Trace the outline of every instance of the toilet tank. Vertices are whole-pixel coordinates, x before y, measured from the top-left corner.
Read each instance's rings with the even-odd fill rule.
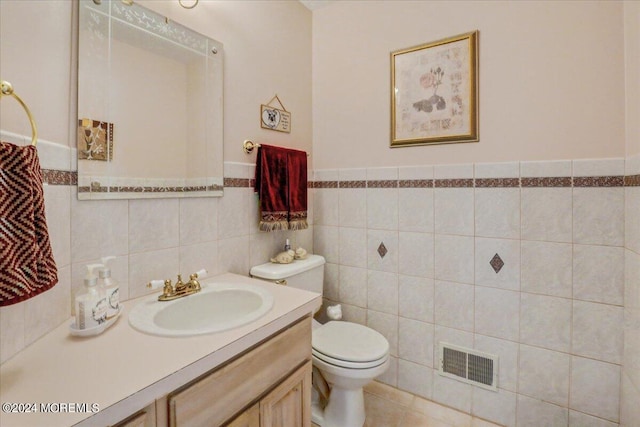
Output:
[[[295,260],[290,264],[267,263],[252,267],[250,271],[250,276],[252,277],[274,282],[279,282],[288,286],[322,294],[323,290],[324,269],[325,259],[319,255],[308,255],[306,259],[302,260]]]

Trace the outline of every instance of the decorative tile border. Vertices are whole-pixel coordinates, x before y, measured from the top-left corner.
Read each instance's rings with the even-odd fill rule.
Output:
[[[437,188],[470,188],[474,186],[474,179],[434,179],[434,186]]]
[[[206,192],[223,191],[223,187],[219,185],[210,185],[206,186],[188,186],[182,187],[170,186],[162,187],[140,186],[82,186],[78,187],[78,193],[181,193]]]
[[[411,180],[398,180],[399,188],[434,188],[434,183],[433,179],[415,179]]]
[[[572,187],[572,181],[571,177],[524,177],[520,179],[521,181],[521,187]]]
[[[511,188],[520,186],[520,182],[519,178],[476,178],[475,181],[475,188]]]
[[[370,181],[367,181],[366,184],[367,188],[397,188],[398,186],[398,181],[396,180],[374,180]]]
[[[50,185],[77,185],[77,173],[70,171],[64,171],[48,169],[42,169],[43,183]]]
[[[538,177],[504,178],[448,179],[379,180],[335,181],[308,181],[308,188],[324,189],[339,188],[471,188],[496,188],[575,187],[579,188],[602,187],[633,187],[640,186],[640,175],[622,176],[564,177]],[[129,186],[111,187],[103,187],[99,190],[94,188],[93,192],[185,192],[208,191],[219,191],[224,188],[218,185],[204,186],[172,187],[133,187]],[[78,176],[76,171],[67,171],[48,169],[42,169],[43,183],[50,185],[77,185]],[[240,178],[224,178],[224,187],[234,188],[254,188],[254,179]],[[79,192],[90,192],[90,187],[78,187]]]
[[[620,187],[624,186],[624,176],[600,176],[598,177],[573,177],[573,187]]]
[[[341,188],[362,189],[366,188],[367,186],[367,181],[361,180],[351,180],[349,181],[338,181],[338,187]]]
[[[629,187],[640,186],[640,175],[632,175],[628,176],[624,176],[624,185],[625,187]]]
[[[309,188],[319,188],[317,189],[326,188],[334,188],[332,189],[338,188],[338,181],[309,181],[308,189]]]
[[[254,181],[253,179],[241,178],[227,178],[225,177],[223,181],[224,183],[224,187],[253,187],[254,185]]]
[[[387,180],[361,181],[310,181],[309,188],[441,188],[563,188],[570,188],[617,187],[640,186],[640,174],[631,176],[605,176],[583,177],[533,177],[511,178],[441,179]]]

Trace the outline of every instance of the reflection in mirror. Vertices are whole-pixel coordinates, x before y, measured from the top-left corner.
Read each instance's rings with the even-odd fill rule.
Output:
[[[77,144],[78,172],[78,198],[82,200],[95,199],[220,196],[223,192],[222,112],[223,66],[222,44],[193,31],[135,3],[129,5],[119,0],[81,0],[79,15],[78,80],[78,121]]]

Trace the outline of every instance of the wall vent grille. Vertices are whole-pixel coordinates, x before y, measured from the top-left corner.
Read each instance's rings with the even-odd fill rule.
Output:
[[[443,376],[449,377],[457,380],[491,390],[497,391],[498,356],[480,352],[475,350],[457,346],[443,342],[439,342],[439,366],[438,373]]]

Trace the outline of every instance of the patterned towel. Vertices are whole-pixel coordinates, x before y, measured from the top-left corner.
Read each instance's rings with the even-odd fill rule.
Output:
[[[45,215],[42,176],[35,146],[20,146],[0,141],[0,306],[11,305],[33,297],[53,287],[58,282],[57,271],[50,244]]]

